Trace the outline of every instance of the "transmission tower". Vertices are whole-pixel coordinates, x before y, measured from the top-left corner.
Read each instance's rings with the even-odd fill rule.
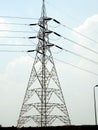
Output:
[[[19,117],[17,124],[17,127],[21,127],[29,125],[30,126],[36,126],[41,127],[52,126],[56,124],[55,123],[57,119],[58,124],[55,125],[57,125],[59,126],[61,121],[64,125],[69,125],[71,124],[70,120],[66,106],[62,92],[60,84],[56,70],[52,55],[50,48],[51,48],[51,44],[49,42],[49,34],[52,32],[48,30],[48,26],[47,22],[51,19],[47,17],[46,13],[45,4],[45,0],[43,0],[41,17],[40,18],[38,24],[40,28],[37,36],[38,40],[38,44],[36,48],[36,54],[35,58],[31,72],[27,87],[23,102]],[[29,50],[29,52],[32,52],[34,50]],[[35,37],[30,37],[33,38]]]

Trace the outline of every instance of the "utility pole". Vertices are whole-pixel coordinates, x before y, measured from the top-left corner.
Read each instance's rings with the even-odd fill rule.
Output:
[[[96,85],[96,87],[95,85],[93,89],[94,97],[94,109],[95,121],[95,125],[97,125],[97,112],[96,101],[95,88],[98,87],[98,85]]]
[[[48,21],[52,19],[50,18],[48,18],[46,14],[45,4],[45,0],[42,0],[42,9],[41,16],[38,22],[39,30],[37,37],[38,38],[38,42],[35,52],[36,50],[36,54],[35,58],[31,72],[27,87],[23,102],[19,117],[17,124],[17,127],[27,126],[26,124],[33,127],[34,125],[40,127],[46,127],[55,125],[55,121],[58,120],[59,120],[58,124],[57,125],[59,126],[61,121],[64,125],[69,125],[71,124],[69,116],[66,105],[64,99],[63,93],[62,92],[60,83],[58,77],[53,59],[53,58],[50,48],[51,50],[51,45],[49,42],[49,35],[51,32],[48,28]],[[53,110],[54,112],[56,108],[59,112],[56,111],[54,114]],[[56,101],[55,98],[58,98],[59,102]],[[29,50],[28,52],[33,52],[33,50]],[[36,37],[30,37],[31,39]],[[31,24],[31,26],[33,25],[35,24]]]

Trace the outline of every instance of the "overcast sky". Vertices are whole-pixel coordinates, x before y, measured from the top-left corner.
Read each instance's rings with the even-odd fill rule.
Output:
[[[67,107],[70,117],[72,124],[77,125],[84,125],[88,124],[90,125],[95,124],[94,117],[93,92],[93,88],[98,82],[98,51],[98,0],[46,0],[47,16],[54,18],[59,21],[60,21],[62,25],[58,26],[58,24],[51,22],[49,24],[49,28],[57,32],[63,36],[77,42],[83,46],[79,46],[68,41],[62,38],[55,37],[51,37],[50,41],[64,48],[74,52],[85,57],[92,60],[88,61],[81,57],[76,56],[67,52],[56,49],[52,49],[53,55],[62,89]],[[30,57],[27,53],[17,52],[0,52],[0,60],[1,58],[0,67],[0,124],[4,126],[9,126],[16,125],[21,107],[24,95],[27,85],[30,73],[34,59]],[[9,23],[18,23],[25,24],[36,23],[40,17],[41,11],[42,0],[0,0],[0,31],[0,44],[1,44],[29,45],[33,44],[32,50],[36,47],[37,42],[36,40],[32,43],[27,39],[23,39],[7,38],[8,37],[22,37],[35,36],[38,29],[34,27],[33,29],[25,25],[20,25],[6,24]],[[18,51],[31,49],[31,47],[16,47],[2,46],[0,45],[0,50],[13,50]],[[8,18],[2,16],[24,17],[35,18],[33,19],[26,19]],[[32,31],[32,34],[28,33],[16,33],[10,31]],[[71,29],[81,33],[90,38],[88,39],[76,33]],[[98,88],[96,88],[96,102],[98,102]],[[80,70],[79,68],[75,68],[75,65],[83,69],[88,70],[86,71]],[[71,30],[65,27],[68,26]],[[81,47],[86,45],[86,48]],[[35,52],[32,56],[35,57]],[[5,36],[6,38],[1,38]]]

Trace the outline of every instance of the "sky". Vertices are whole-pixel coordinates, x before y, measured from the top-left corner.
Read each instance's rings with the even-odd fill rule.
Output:
[[[59,78],[67,107],[71,121],[72,125],[91,125],[95,124],[94,115],[94,102],[93,89],[96,84],[98,84],[98,58],[97,60],[98,54],[98,35],[97,37],[98,31],[98,0],[46,0],[45,3],[46,4],[47,16],[51,17],[59,21],[62,24],[58,26],[58,24],[53,22],[54,21],[49,22],[49,28],[63,36],[68,38],[82,45],[83,46],[79,46],[63,38],[59,38],[56,36],[50,36],[50,42],[54,43],[79,55],[82,55],[82,57],[77,56],[67,52],[54,48],[52,50],[54,60]],[[26,38],[22,39],[18,38],[6,38],[9,37],[22,37],[35,36],[38,29],[37,27],[31,28],[26,25],[27,24],[36,23],[41,16],[41,12],[42,0],[19,0],[15,1],[11,0],[5,1],[7,0],[0,0],[0,45],[0,57],[1,61],[0,66],[0,124],[3,126],[12,126],[12,125],[16,126],[24,96],[28,81],[33,62],[34,61],[35,53],[33,54],[32,59],[27,53],[19,52],[6,52],[3,50],[19,51],[31,49],[31,46],[27,47],[19,46],[2,46],[2,44],[28,45],[32,45],[32,49],[36,48],[37,40],[35,40],[32,42]],[[34,18],[32,19],[25,19],[9,18],[6,16],[17,17],[21,17]],[[98,111],[98,88],[96,88],[96,101],[97,105],[96,106]],[[32,31],[32,33],[28,33],[14,32],[17,31]],[[25,25],[6,24],[8,23],[20,23]],[[85,69],[85,71],[74,67],[76,66]],[[83,34],[84,36],[80,36],[79,33]],[[91,60],[86,60],[84,57]],[[86,45],[86,48],[82,47]],[[66,26],[70,28],[69,30]],[[80,32],[76,34],[75,32]]]

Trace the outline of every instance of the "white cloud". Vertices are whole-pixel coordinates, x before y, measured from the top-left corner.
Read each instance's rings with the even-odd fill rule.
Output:
[[[0,74],[0,100],[1,104],[0,111],[0,117],[2,117],[2,120],[0,119],[1,124],[4,126],[9,125],[11,126],[12,124],[15,125],[16,125],[19,114],[20,108],[22,104],[23,99],[27,85],[29,77],[33,62],[33,59],[28,56],[24,57],[23,55],[22,57],[14,59],[13,61],[9,62],[5,69],[3,73]],[[9,119],[10,117],[10,121]]]
[[[84,34],[86,30],[88,32],[90,29],[92,32],[94,28],[95,30],[95,25],[97,27],[95,31],[97,31],[98,25],[98,15],[93,15],[95,16],[92,16],[86,19],[83,24],[82,24],[78,27],[74,29],[80,32],[84,32]]]
[[[87,46],[86,47],[91,49],[92,50],[96,50],[94,51],[98,52],[98,43],[95,43],[98,42],[98,35],[97,37],[98,30],[97,32],[98,28],[98,15],[93,15],[95,16],[92,16],[88,18],[84,21],[84,23],[79,26],[75,28],[74,29],[78,32],[79,32],[84,35],[88,37],[89,39],[86,38],[82,36],[77,34],[78,33],[74,33],[75,39],[77,42],[83,46]],[[89,50],[79,46],[75,45],[74,48],[76,52],[87,57],[92,59],[96,61],[98,61],[97,54],[96,54],[91,51],[89,51]],[[92,39],[94,40],[89,40]],[[96,42],[94,42],[95,40]]]
[[[76,30],[78,32],[79,32],[84,35],[90,38],[91,39],[92,39],[98,42],[98,35],[97,37],[98,29],[98,15],[93,15],[95,16],[92,16],[88,18],[83,22],[85,23],[83,23],[79,26],[73,29]],[[93,41],[86,38],[82,36],[77,34],[78,33],[74,33],[74,35],[75,35],[77,40],[81,43],[85,45],[90,45],[91,47],[95,47],[96,44],[97,46],[97,44],[93,42]]]

